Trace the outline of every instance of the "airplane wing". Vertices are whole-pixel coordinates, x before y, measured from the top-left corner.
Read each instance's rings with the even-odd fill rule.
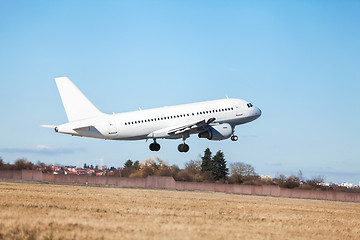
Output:
[[[170,129],[168,132],[169,135],[176,135],[189,131],[193,129],[198,129],[206,127],[211,124],[211,123],[215,121],[215,118],[211,118],[206,121],[204,120],[192,123],[177,127],[173,129]]]

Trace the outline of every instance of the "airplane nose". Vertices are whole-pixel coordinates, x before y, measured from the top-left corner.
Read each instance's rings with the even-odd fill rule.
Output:
[[[262,113],[262,112],[259,108],[254,106],[253,108],[253,112],[252,113],[255,118],[256,116],[256,119],[260,117]]]
[[[256,107],[257,113],[258,116],[259,114],[259,118],[261,116],[262,112],[258,107]]]

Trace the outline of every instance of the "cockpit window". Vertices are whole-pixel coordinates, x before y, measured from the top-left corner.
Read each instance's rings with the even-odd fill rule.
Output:
[[[250,103],[248,103],[247,106],[249,108],[253,107],[254,106]]]

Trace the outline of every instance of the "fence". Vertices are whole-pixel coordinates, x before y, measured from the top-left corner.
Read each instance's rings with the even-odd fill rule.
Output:
[[[277,186],[264,185],[262,186],[242,185],[228,184],[208,183],[188,182],[175,181],[172,177],[153,176],[149,176],[146,178],[130,178],[103,176],[65,175],[44,174],[40,171],[24,170],[19,171],[5,170],[0,170],[0,179],[11,179],[50,182],[56,183],[77,184],[102,185],[110,185],[124,187],[144,188],[165,189],[199,191],[203,191],[220,192],[238,194],[258,195],[278,197],[313,199],[339,201],[360,202],[360,194],[358,193],[339,192],[329,191],[318,191],[295,189],[291,189],[281,188]]]

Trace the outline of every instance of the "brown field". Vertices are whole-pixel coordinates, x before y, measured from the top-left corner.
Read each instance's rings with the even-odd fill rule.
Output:
[[[0,239],[237,239],[241,238],[250,239],[360,239],[360,203],[352,203],[251,196],[213,193],[115,188],[26,183],[0,182]]]

